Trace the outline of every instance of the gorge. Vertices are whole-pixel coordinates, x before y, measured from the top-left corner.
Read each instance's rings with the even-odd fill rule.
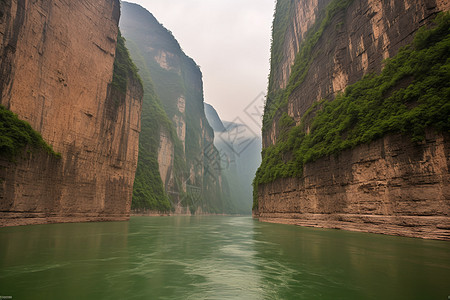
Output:
[[[119,34],[120,4],[116,0],[93,4],[87,0],[71,6],[54,0],[32,3],[17,0],[1,2],[1,104],[32,126],[16,123],[8,125],[18,136],[6,135],[2,139],[1,182],[1,222],[14,224],[84,220],[126,220],[131,212],[194,214],[245,212],[236,191],[244,191],[252,171],[236,181],[251,166],[237,170],[249,160],[245,158],[232,169],[225,170],[222,154],[227,154],[226,164],[237,160],[235,148],[225,153],[231,142],[222,137],[223,129],[212,128],[209,122],[221,125],[212,107],[208,122],[204,107],[202,73],[194,60],[187,56],[171,33],[143,8],[123,1],[121,26],[125,40]],[[279,0],[274,17],[271,70],[263,124],[263,160],[254,182],[254,215],[265,221],[440,239],[448,239],[450,227],[448,125],[447,75],[438,69],[445,70],[448,12],[448,2],[431,1],[385,3],[342,0],[308,2]],[[43,136],[41,149],[34,149],[33,129]],[[135,67],[128,55],[127,46],[139,68]],[[418,67],[419,60],[431,68]],[[231,129],[241,125],[226,123]]]
[[[251,212],[252,202],[251,204],[252,194],[251,185],[257,169],[261,161],[260,157],[261,143],[260,137],[256,135],[248,125],[242,123],[222,121],[214,107],[212,105],[205,103],[205,113],[208,121],[214,131],[214,144],[219,151],[221,158],[222,172],[227,181],[232,188],[229,193],[231,199],[236,213],[243,214],[248,214]]]
[[[444,299],[449,296],[450,268],[450,118],[450,5],[448,0],[214,0],[138,0],[134,3],[116,0],[0,0],[0,299],[230,299],[379,300]],[[270,30],[273,42],[269,51]]]

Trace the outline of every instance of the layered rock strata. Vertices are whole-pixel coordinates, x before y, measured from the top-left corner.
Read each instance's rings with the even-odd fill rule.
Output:
[[[87,0],[66,2],[58,0],[30,1],[14,0],[0,2],[0,21],[1,104],[15,113],[22,119],[30,123],[57,152],[61,153],[61,159],[39,152],[27,152],[15,162],[1,161],[0,205],[1,225],[94,220],[126,220],[129,216],[134,178],[137,163],[142,93],[142,85],[132,76],[128,76],[126,92],[120,91],[111,85],[112,82],[120,12],[120,5],[118,0],[105,0],[97,1]]]
[[[258,206],[253,214],[264,221],[331,228],[446,240],[450,240],[449,139],[448,133],[438,133],[428,129],[424,143],[413,143],[410,137],[397,134],[391,134],[366,145],[361,145],[332,157],[322,158],[315,162],[305,164],[302,178],[286,178],[258,186],[257,193]],[[366,1],[346,1],[350,4],[333,16],[312,51],[313,55],[304,80],[294,88],[288,99],[286,113],[298,124],[305,113],[313,104],[322,99],[333,99],[337,94],[369,73],[379,73],[383,66],[383,60],[395,55],[400,48],[411,43],[415,33],[421,26],[427,26],[439,11],[448,11],[450,5],[448,1],[423,0],[419,1]],[[334,1],[326,0],[297,1],[290,1],[291,7],[283,42],[281,59],[278,64],[272,64],[270,93],[285,88],[288,84],[295,58],[309,30],[317,30],[317,21],[322,17],[327,6]],[[263,133],[263,146],[268,147],[275,144],[281,134],[279,122],[282,113],[278,112],[269,126]]]
[[[196,214],[229,212],[229,207],[223,198],[222,174],[220,164],[220,156],[214,145],[214,133],[207,120],[204,112],[203,85],[201,70],[194,60],[186,55],[171,32],[162,26],[152,14],[142,7],[136,4],[123,2],[123,13],[120,24],[121,30],[127,40],[133,59],[141,62],[140,73],[144,79],[144,84],[153,86],[155,96],[161,104],[164,112],[171,124],[149,122],[148,126],[153,129],[143,128],[143,133],[141,141],[158,131],[159,146],[157,155],[159,174],[164,185],[165,192],[171,203],[171,208],[178,214],[194,213]],[[141,202],[148,202],[145,208],[151,210],[158,210],[158,199],[152,203],[143,197]],[[149,74],[148,78],[143,75],[147,70]],[[150,114],[144,108],[143,115]],[[173,130],[174,134],[169,134]]]

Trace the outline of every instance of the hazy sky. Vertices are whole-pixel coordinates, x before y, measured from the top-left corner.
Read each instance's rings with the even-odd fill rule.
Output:
[[[271,30],[275,0],[127,0],[141,5],[151,12],[166,28],[172,32],[186,54],[194,59],[201,68],[203,75],[205,102],[213,105],[223,120],[232,122],[237,116],[246,123],[251,121],[244,110],[255,98],[259,99],[258,108],[252,106],[246,111],[253,115],[261,110],[262,98],[259,94],[266,93],[269,70]]]

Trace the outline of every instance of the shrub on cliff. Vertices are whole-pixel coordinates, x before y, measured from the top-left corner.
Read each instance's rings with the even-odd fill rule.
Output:
[[[18,156],[27,146],[33,149],[42,149],[50,154],[60,157],[60,154],[55,153],[50,145],[45,142],[39,132],[33,130],[29,123],[19,119],[17,115],[8,110],[4,106],[0,105],[0,156],[11,160]]]

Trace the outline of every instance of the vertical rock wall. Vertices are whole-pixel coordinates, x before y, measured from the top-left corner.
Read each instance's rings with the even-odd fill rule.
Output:
[[[254,212],[262,220],[310,226],[334,228],[438,239],[450,239],[450,212],[449,169],[450,163],[448,134],[437,134],[430,129],[423,144],[414,144],[408,136],[390,135],[366,145],[347,150],[335,157],[323,158],[305,165],[302,178],[279,179],[269,184],[263,184],[258,187],[258,209]],[[333,99],[336,94],[369,73],[379,73],[383,67],[383,60],[396,54],[400,48],[412,42],[415,32],[422,26],[427,25],[439,11],[448,11],[450,5],[448,1],[423,0],[381,1],[363,0],[351,2],[348,8],[334,15],[313,50],[314,55],[304,81],[294,89],[288,100],[287,113],[298,123],[305,112],[316,102],[322,99]],[[292,6],[282,48],[282,61],[270,70],[273,83],[270,92],[286,87],[294,60],[308,31],[320,17],[331,0],[290,1]],[[264,148],[275,144],[280,133],[277,125],[281,114],[276,114],[272,124],[263,135]]]
[[[30,123],[56,151],[61,153],[62,159],[56,159],[43,153],[27,154],[14,165],[3,160],[1,174],[3,180],[0,186],[1,207],[3,224],[9,222],[6,218],[37,217],[49,217],[45,220],[31,219],[22,222],[70,221],[74,220],[127,219],[129,214],[134,176],[137,164],[142,88],[139,82],[129,77],[126,96],[111,87],[120,12],[120,5],[118,0],[91,0],[69,1],[53,0],[31,1],[13,0],[0,3],[1,104],[16,113],[22,119]]]
[[[354,83],[369,73],[379,73],[382,68],[384,59],[394,56],[400,48],[411,43],[415,32],[422,26],[427,24],[438,12],[450,10],[450,2],[446,1],[426,0],[377,1],[371,0],[358,1],[354,0],[345,11],[335,15],[314,49],[316,53],[304,82],[297,87],[289,98],[288,113],[297,123],[311,105],[324,98],[332,98],[339,92],[343,91],[347,85]],[[274,79],[273,90],[286,87],[296,55],[309,29],[313,27],[318,18],[324,14],[324,10],[332,0],[310,0],[306,1],[292,1],[292,11],[286,31],[283,47],[282,61],[271,72]],[[271,129],[263,136],[263,143],[264,147],[275,144],[279,131],[276,118]]]

